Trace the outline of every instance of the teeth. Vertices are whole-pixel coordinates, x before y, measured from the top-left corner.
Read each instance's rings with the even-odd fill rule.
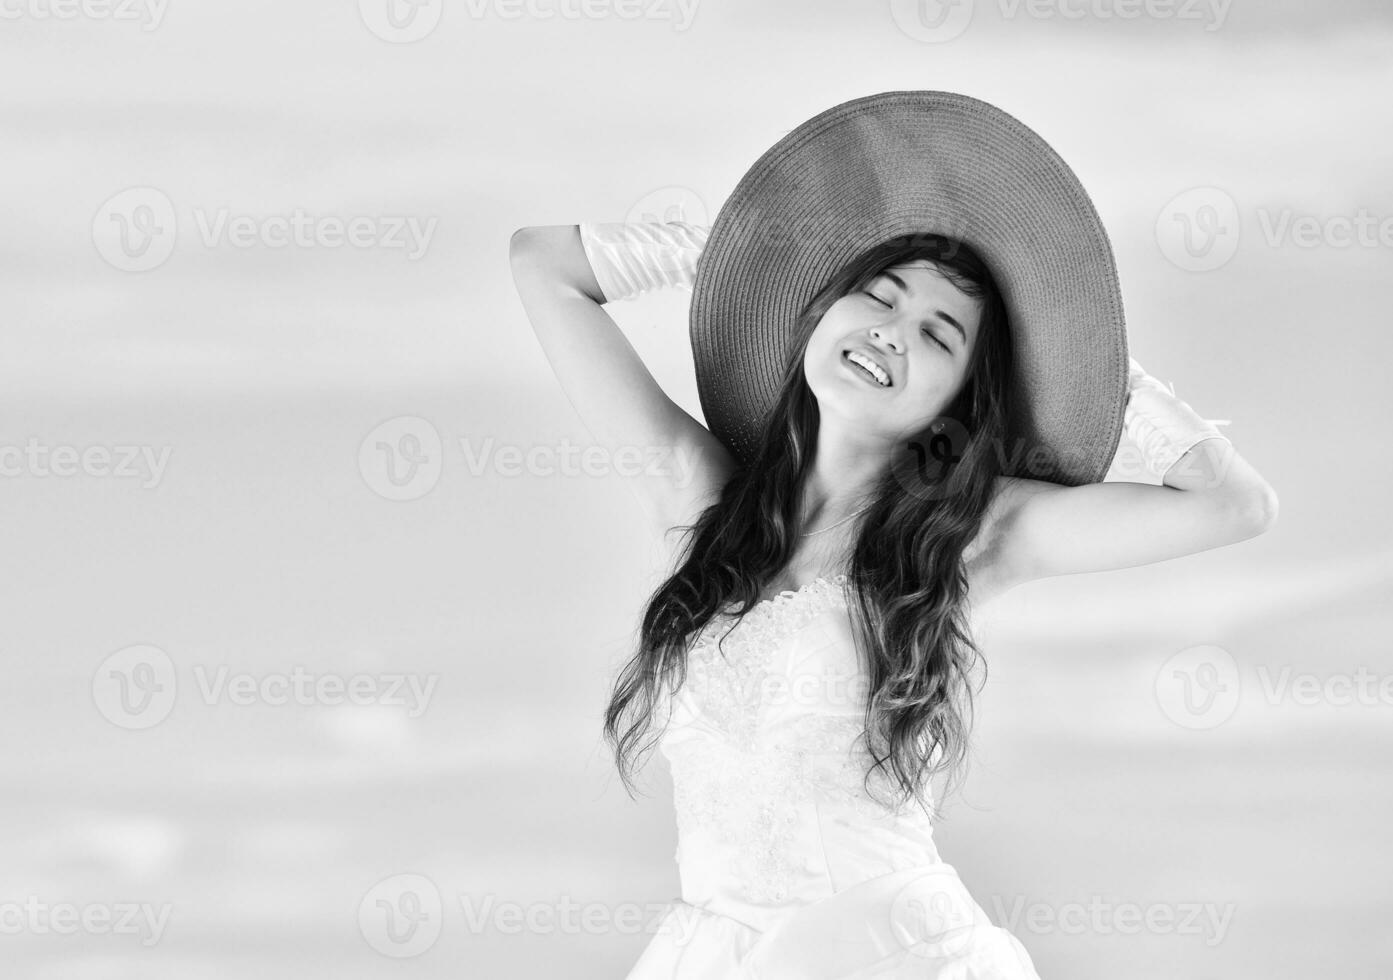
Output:
[[[890,386],[890,380],[885,371],[871,359],[856,351],[852,351],[847,354],[848,359],[869,371],[882,386]]]

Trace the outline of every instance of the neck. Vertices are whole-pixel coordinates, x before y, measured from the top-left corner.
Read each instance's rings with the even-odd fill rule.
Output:
[[[834,416],[822,416],[813,463],[807,475],[802,496],[802,516],[804,529],[813,530],[842,519],[868,505],[888,461],[889,447],[879,443],[872,444],[856,438],[842,421]]]

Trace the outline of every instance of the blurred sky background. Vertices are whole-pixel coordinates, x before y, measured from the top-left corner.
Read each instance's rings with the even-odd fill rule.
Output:
[[[655,756],[636,804],[621,789],[599,735],[602,706],[659,568],[626,490],[615,477],[470,471],[471,451],[587,443],[528,326],[508,273],[508,236],[519,226],[679,216],[708,224],[746,168],[787,130],[833,104],[888,89],[948,89],[998,104],[1051,142],[1091,192],[1119,259],[1133,355],[1224,431],[1280,492],[1278,526],[1251,542],[1146,568],[1031,583],[988,607],[979,634],[990,668],[970,779],[939,827],[940,848],[991,916],[1014,930],[1050,978],[1385,978],[1393,968],[1389,848],[1393,714],[1390,582],[1388,311],[1393,305],[1393,12],[1376,2],[1184,4],[742,2],[640,3],[632,20],[607,5],[452,1],[388,15],[387,0],[120,3],[58,18],[52,0],[8,0],[1,7],[0,447],[8,468],[0,481],[0,741],[0,969],[8,978],[622,978],[649,938],[641,928],[471,925],[470,912],[490,901],[543,912],[567,899],[601,913],[638,906],[645,926],[678,888],[667,768]],[[404,248],[207,243],[199,222],[295,214],[318,218],[411,217],[433,232],[421,255]],[[435,678],[428,706],[240,703],[200,691],[223,675]],[[670,393],[697,415],[683,292],[609,307]],[[1043,910],[1037,924],[1095,899],[1110,907],[1229,909],[1225,930],[1012,924],[1011,908]],[[28,446],[169,452],[159,478],[86,472],[61,477],[17,454]],[[42,913],[65,902],[79,909],[167,908],[163,932],[45,929]],[[414,945],[384,931],[379,902],[399,903],[404,874],[425,876],[440,899]],[[1223,681],[1222,717],[1177,710],[1174,666]],[[422,472],[403,490],[382,473],[377,443],[406,451],[420,438]],[[137,717],[118,685],[173,694]],[[1352,242],[1338,221],[1363,215],[1374,230]]]

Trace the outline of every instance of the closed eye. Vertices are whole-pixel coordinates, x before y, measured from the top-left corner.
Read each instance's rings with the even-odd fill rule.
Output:
[[[921,331],[928,336],[936,343],[946,351],[951,353],[949,346],[929,330],[926,328]]]
[[[931,331],[926,328],[922,332],[926,335],[945,351],[951,353],[951,348],[939,338]],[[882,299],[868,290],[861,290],[862,294],[867,296],[886,308],[892,308],[892,304]]]

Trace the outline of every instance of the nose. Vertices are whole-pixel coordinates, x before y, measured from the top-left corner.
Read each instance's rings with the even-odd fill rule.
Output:
[[[897,328],[892,328],[884,326],[878,326],[870,328],[870,336],[896,353],[902,353],[903,351]]]

